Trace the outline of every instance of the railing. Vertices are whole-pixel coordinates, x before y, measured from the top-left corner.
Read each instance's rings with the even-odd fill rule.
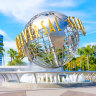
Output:
[[[33,80],[29,80],[33,83],[65,83],[63,82],[64,76],[64,75],[68,76],[74,74],[77,76],[76,78],[78,78],[79,75],[83,73],[84,76],[86,80],[92,81],[95,82],[96,80],[96,71],[79,71],[81,72],[77,71],[73,71],[59,72],[35,72],[21,71],[17,72],[13,71],[9,71],[7,72],[1,72],[0,74],[4,80],[6,82],[15,81],[19,83],[21,82],[20,79],[24,74],[29,74],[31,77],[31,74],[34,78],[34,82],[31,81]],[[27,78],[26,76],[25,80]],[[31,79],[33,79],[32,77]]]

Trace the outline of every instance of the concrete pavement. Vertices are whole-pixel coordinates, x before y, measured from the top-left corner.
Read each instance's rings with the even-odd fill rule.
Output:
[[[96,96],[96,87],[92,87],[80,88],[49,88],[35,89],[25,89],[27,88],[21,89],[10,88],[2,87],[1,85],[0,90],[0,96],[13,96],[14,93],[14,96],[73,96],[73,94],[81,94],[77,96],[81,96],[82,93],[82,96]],[[63,95],[64,94],[66,95]]]

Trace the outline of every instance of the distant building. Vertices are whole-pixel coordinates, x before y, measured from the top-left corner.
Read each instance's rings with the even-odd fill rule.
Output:
[[[0,52],[0,67],[2,64],[2,54]],[[3,35],[0,35],[0,43],[3,43]],[[0,47],[4,47],[2,46],[0,45]]]

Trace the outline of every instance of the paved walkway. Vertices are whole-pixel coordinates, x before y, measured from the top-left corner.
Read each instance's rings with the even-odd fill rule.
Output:
[[[84,96],[96,96],[96,87],[92,87],[80,88],[49,88],[45,89],[47,88],[43,89],[17,89],[13,88],[15,89],[11,88],[6,88],[1,86],[0,89],[0,96],[76,96],[73,94],[77,94],[77,96],[81,96],[81,95]],[[82,95],[83,93],[81,92],[84,92],[84,95]],[[79,93],[80,95],[78,95]],[[67,95],[64,95],[65,94]]]
[[[41,89],[31,90],[27,90],[26,94],[27,92],[27,96],[59,96],[64,93],[70,91],[74,91],[74,92],[78,91],[79,92],[83,92],[92,94],[96,94],[96,87],[93,87],[89,88],[65,88],[53,89],[55,88],[47,89]],[[71,96],[71,95],[70,94],[70,96]],[[92,95],[91,94],[91,96],[92,96]]]

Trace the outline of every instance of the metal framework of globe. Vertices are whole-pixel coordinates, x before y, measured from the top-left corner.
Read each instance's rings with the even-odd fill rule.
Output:
[[[73,17],[68,17],[62,14],[55,12],[52,11],[48,12],[44,12],[37,15],[32,18],[27,24],[24,29],[23,34],[21,33],[17,36],[16,41],[16,43],[19,55],[27,56],[31,63],[32,62],[42,67],[50,68],[54,68],[63,66],[69,62],[74,56],[78,47],[79,43],[79,39],[80,35],[85,35],[86,33],[81,21],[80,20],[80,19]]]

